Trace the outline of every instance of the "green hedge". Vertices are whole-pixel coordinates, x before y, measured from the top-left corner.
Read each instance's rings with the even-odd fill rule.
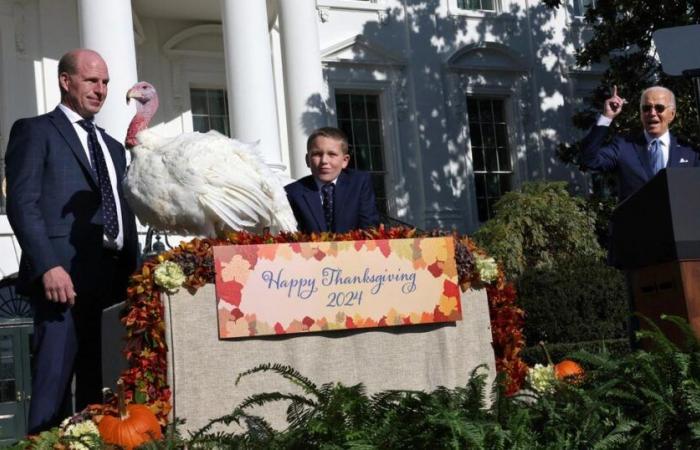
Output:
[[[620,271],[607,266],[599,259],[582,258],[558,263],[556,267],[534,268],[525,271],[518,281],[518,291],[519,305],[526,311],[525,332],[528,346],[536,345],[540,341],[551,343],[590,341],[621,338],[627,337],[627,326],[629,314],[626,283],[624,277]]]
[[[561,261],[565,261],[574,256],[578,257],[603,258],[604,253],[597,241],[595,230],[596,226],[596,215],[588,209],[584,199],[569,195],[566,182],[531,182],[523,184],[520,190],[506,193],[495,205],[495,215],[474,234],[474,239],[502,264],[507,278],[512,280],[516,279],[530,268],[554,267]]]

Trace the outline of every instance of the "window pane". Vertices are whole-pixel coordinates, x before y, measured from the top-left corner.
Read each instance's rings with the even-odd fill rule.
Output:
[[[339,119],[338,122],[338,128],[339,128],[344,131],[348,138],[349,145],[352,146],[354,143],[352,129],[351,121],[349,120],[345,120]]]
[[[512,188],[511,182],[512,176],[511,174],[504,174],[500,175],[500,183],[501,193],[509,192]]]
[[[487,174],[487,192],[489,197],[499,197],[501,192],[500,187],[500,178],[498,174]]]
[[[364,95],[351,95],[351,118],[357,120],[365,120],[366,118],[364,102]]]
[[[369,151],[369,146],[354,146],[355,154],[355,159],[356,163],[355,168],[362,170],[371,170],[371,165],[370,167],[371,161]]]
[[[483,148],[479,147],[472,147],[473,170],[478,171],[485,171],[486,169],[483,156]]]
[[[498,153],[499,171],[511,171],[511,166],[510,155],[508,151],[507,147],[498,147]]]
[[[507,144],[507,132],[506,125],[504,124],[497,124],[495,125],[496,131],[496,142],[498,146],[506,146]]]
[[[475,174],[476,196],[479,197],[485,197],[486,195],[486,175],[484,174]]]
[[[479,120],[478,108],[478,104],[476,100],[470,97],[467,101],[467,111],[470,123],[471,122],[478,122]]]
[[[482,130],[484,134],[483,138],[484,140],[483,146],[487,147],[496,147],[495,130],[495,126],[491,123],[482,125]]]
[[[381,137],[381,129],[379,121],[371,121],[367,123],[369,135],[369,143],[372,145],[381,145],[382,140]]]
[[[208,90],[209,101],[209,105],[210,109],[209,114],[216,115],[222,115],[226,114],[224,100],[224,90]]]
[[[483,10],[494,11],[495,9],[494,4],[494,0],[481,0],[481,8],[479,8]]]
[[[510,190],[512,170],[508,142],[508,128],[505,122],[504,106],[505,102],[501,99],[477,98],[467,97],[467,109],[469,124],[469,135],[471,147],[475,186],[474,186],[478,212],[480,222],[488,219],[492,213],[492,207],[502,194]]]
[[[480,100],[479,103],[479,107],[481,119],[482,122],[493,122],[492,106],[490,100]]]
[[[353,134],[354,140],[353,138],[354,145],[365,145],[363,146],[369,145],[369,142],[367,130],[367,122],[365,121],[353,120],[352,127],[353,125]]]
[[[205,132],[206,132],[210,130],[209,121],[207,117],[205,116],[193,116],[193,127],[194,131]]]
[[[226,134],[226,130],[224,118],[222,117],[217,116],[215,117],[211,117],[210,119],[210,123],[211,129],[215,130],[223,134]]]
[[[472,124],[474,125],[470,125],[470,140],[473,146],[481,147],[483,145],[481,131],[481,127],[477,124]]]
[[[193,121],[193,130],[201,132],[206,132],[213,129],[227,136],[230,136],[228,117],[226,91],[222,89],[191,89],[190,91]]]
[[[206,90],[192,89],[191,92],[191,104],[192,114],[208,114]]]
[[[361,94],[337,92],[335,97],[337,110],[337,125],[348,135],[351,156],[349,167],[372,172],[372,180],[377,201],[377,206],[380,211],[385,213],[387,209],[384,166],[384,149],[379,96],[375,94]]]
[[[350,103],[349,95],[344,94],[336,95],[336,101],[337,113],[338,117],[342,117],[349,118],[350,114]]]
[[[379,120],[379,111],[378,96],[374,95],[365,96],[367,115],[367,120]]]
[[[497,153],[494,149],[490,148],[486,148],[484,152],[486,157],[486,170],[490,172],[498,171],[499,170],[497,157]]]

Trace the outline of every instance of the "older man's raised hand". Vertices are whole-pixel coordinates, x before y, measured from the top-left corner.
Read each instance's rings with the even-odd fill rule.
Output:
[[[622,110],[623,105],[627,103],[625,99],[619,96],[617,92],[617,86],[613,86],[612,96],[604,101],[604,106],[603,115],[611,120],[618,116]]]

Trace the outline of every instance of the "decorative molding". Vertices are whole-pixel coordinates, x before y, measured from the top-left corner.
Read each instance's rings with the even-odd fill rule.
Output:
[[[141,45],[146,42],[146,38],[144,30],[141,21],[136,13],[132,8],[132,17],[134,37],[136,45]]]
[[[317,9],[318,14],[321,21],[321,22],[325,23],[329,20],[330,8],[328,7],[324,7],[318,6]]]
[[[394,93],[394,102],[396,106],[397,119],[400,121],[405,121],[409,116],[409,95],[407,86],[408,82],[406,76],[400,76],[395,78],[390,82]]]
[[[526,73],[528,69],[525,58],[513,49],[503,44],[495,42],[480,42],[465,46],[456,51],[447,59],[446,64],[448,70],[458,72],[487,72]],[[488,56],[492,63],[484,62],[484,55]]]
[[[25,30],[26,30],[25,15],[25,5],[20,2],[13,2],[12,11],[14,19],[14,27],[15,49],[19,55],[24,55],[26,51]]]
[[[321,60],[325,63],[341,63],[364,64],[376,66],[385,66],[404,67],[408,64],[404,57],[387,50],[375,43],[369,41],[362,35],[357,35],[321,50]],[[349,51],[355,52],[351,58],[343,55]]]
[[[223,30],[221,25],[209,24],[211,25],[200,25],[188,28],[176,34],[167,41],[163,46],[163,52],[170,57],[175,56],[188,56],[205,57],[224,58],[223,50],[219,51],[204,50],[193,48],[187,48],[186,43],[195,38],[214,35],[220,39],[223,46]]]

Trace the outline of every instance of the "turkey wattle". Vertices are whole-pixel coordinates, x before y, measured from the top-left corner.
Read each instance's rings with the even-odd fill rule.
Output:
[[[155,228],[185,235],[196,235],[212,237],[223,237],[232,230],[243,230],[259,232],[268,227],[273,231],[296,231],[297,225],[280,178],[262,160],[257,150],[257,144],[246,144],[213,131],[206,133],[184,133],[174,137],[162,137],[147,128],[158,107],[158,98],[155,88],[147,82],[139,82],[128,91],[126,100],[136,99],[136,113],[128,129],[125,146],[131,151],[132,159],[123,185],[127,201],[141,222]]]

